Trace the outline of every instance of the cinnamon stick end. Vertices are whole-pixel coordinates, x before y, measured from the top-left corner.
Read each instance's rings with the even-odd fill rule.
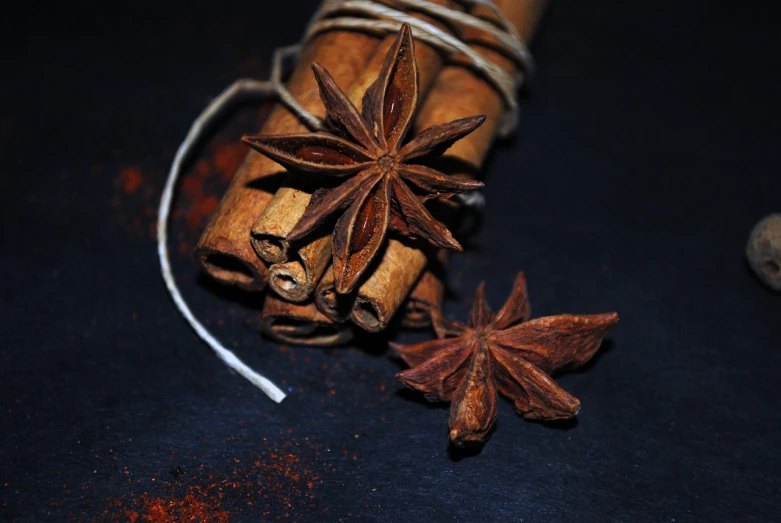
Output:
[[[247,291],[259,291],[264,289],[266,285],[265,270],[262,274],[259,269],[241,258],[218,248],[197,247],[194,254],[197,263],[208,275],[216,280],[228,285],[233,285]]]
[[[387,327],[390,319],[378,305],[359,296],[356,300],[351,313],[350,318],[359,326],[366,331],[375,333],[381,331]]]
[[[252,246],[259,257],[268,263],[283,263],[287,261],[288,255],[289,244],[285,239],[269,234],[259,234],[253,233],[251,239]]]
[[[297,303],[305,301],[311,296],[314,287],[309,282],[305,269],[300,263],[289,262],[285,264],[278,264],[272,265],[269,271],[268,283],[272,290],[287,300]]]

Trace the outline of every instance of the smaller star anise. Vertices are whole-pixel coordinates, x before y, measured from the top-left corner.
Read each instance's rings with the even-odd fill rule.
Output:
[[[439,247],[456,250],[462,249],[445,226],[431,215],[422,203],[430,198],[441,198],[482,187],[482,182],[449,176],[417,162],[423,157],[441,154],[455,142],[481,125],[485,118],[478,115],[430,127],[405,144],[419,98],[418,72],[410,26],[404,23],[389,51],[377,80],[366,90],[361,113],[320,64],[312,64],[326,111],[326,122],[331,132],[324,132],[277,136],[246,136],[244,142],[283,165],[299,171],[308,171],[346,179],[339,186],[316,191],[302,217],[286,239],[293,241],[302,238],[336,213],[344,211],[335,226],[332,243],[334,273],[337,292],[346,293],[354,289],[363,273],[380,249],[389,228],[409,237],[421,236]]]
[[[398,373],[397,378],[410,388],[423,392],[430,401],[451,401],[450,426],[450,440],[458,446],[484,442],[496,421],[498,392],[513,401],[516,411],[528,419],[550,420],[572,418],[580,409],[580,402],[558,386],[550,377],[551,373],[583,365],[595,354],[606,334],[619,321],[616,313],[589,315],[561,315],[539,318],[529,321],[530,311],[523,272],[518,274],[510,297],[498,314],[494,316],[485,299],[483,282],[478,288],[468,325],[449,320],[437,311],[431,316],[439,339],[411,345],[391,344],[396,352],[413,368]]]

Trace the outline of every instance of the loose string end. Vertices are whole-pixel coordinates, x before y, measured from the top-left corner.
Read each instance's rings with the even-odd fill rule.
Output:
[[[171,297],[178,310],[201,339],[208,344],[222,361],[252,383],[276,403],[280,403],[287,395],[267,378],[253,370],[222,344],[197,320],[184,299],[175,281],[171,268],[167,244],[168,223],[175,189],[184,162],[207,129],[217,117],[238,100],[245,97],[265,97],[276,93],[276,87],[273,83],[250,80],[238,80],[232,84],[210,103],[192,124],[185,139],[177,150],[162,194],[158,215],[157,233],[158,253],[162,276]]]

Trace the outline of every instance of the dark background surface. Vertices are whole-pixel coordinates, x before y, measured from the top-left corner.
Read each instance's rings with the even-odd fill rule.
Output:
[[[592,364],[557,381],[584,404],[576,422],[554,425],[525,422],[502,401],[497,430],[480,452],[462,453],[447,447],[447,407],[428,405],[393,379],[403,365],[388,354],[382,336],[355,347],[325,350],[281,346],[257,337],[257,310],[199,279],[191,260],[174,248],[176,274],[196,313],[246,361],[290,392],[283,404],[274,404],[221,364],[178,315],[161,282],[150,224],[170,159],[192,120],[211,98],[237,76],[264,77],[273,47],[297,41],[315,2],[234,2],[217,8],[204,1],[185,8],[149,3],[118,11],[41,6],[8,15],[2,23],[3,80],[0,86],[2,341],[0,345],[0,521],[127,520],[200,491],[233,521],[466,520],[557,521],[770,521],[778,519],[781,422],[779,371],[781,360],[781,298],[764,289],[747,269],[742,252],[751,227],[764,214],[781,211],[777,65],[781,50],[778,2],[559,1],[551,8],[534,48],[539,68],[526,94],[522,121],[514,139],[498,145],[486,169],[488,209],[483,229],[450,267],[448,315],[464,320],[477,282],[485,278],[490,303],[500,306],[518,269],[528,277],[533,315],[619,311],[622,320]],[[173,240],[191,248],[205,217],[194,216],[195,233],[174,220]],[[142,173],[141,187],[126,187],[128,168]],[[428,334],[392,334],[397,341],[419,340]]]

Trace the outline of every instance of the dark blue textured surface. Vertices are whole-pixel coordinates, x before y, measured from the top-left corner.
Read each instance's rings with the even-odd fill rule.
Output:
[[[482,278],[492,305],[501,305],[518,270],[527,272],[533,315],[618,310],[622,320],[593,364],[558,381],[584,404],[576,422],[554,425],[523,422],[503,401],[496,432],[482,451],[466,454],[447,449],[447,409],[425,404],[393,380],[401,365],[384,351],[384,338],[369,339],[362,348],[327,350],[286,348],[258,338],[246,321],[257,314],[200,281],[190,259],[176,255],[175,266],[186,295],[195,309],[244,359],[291,392],[277,407],[220,364],[177,314],[160,281],[152,239],[128,233],[116,219],[114,180],[121,167],[134,164],[159,174],[151,182],[156,195],[176,146],[205,102],[239,74],[266,70],[242,65],[270,56],[273,48],[297,39],[315,2],[245,2],[227,7],[148,5],[121,12],[39,7],[3,20],[3,80],[0,90],[2,337],[0,344],[0,520],[40,521],[89,520],[105,516],[112,500],[126,501],[139,492],[162,493],[161,484],[181,475],[194,484],[208,474],[223,475],[266,452],[260,441],[297,443],[302,466],[318,472],[309,497],[292,496],[289,507],[273,497],[248,506],[245,499],[227,499],[236,522],[290,516],[293,520],[486,521],[770,521],[778,518],[780,454],[781,297],[764,290],[747,270],[742,253],[751,226],[763,215],[781,210],[781,165],[777,148],[781,112],[776,71],[781,48],[777,3],[557,1],[535,46],[539,69],[528,91],[517,137],[498,146],[487,167],[485,227],[450,267],[448,314],[464,320],[473,290]],[[128,210],[142,215],[143,202]]]

